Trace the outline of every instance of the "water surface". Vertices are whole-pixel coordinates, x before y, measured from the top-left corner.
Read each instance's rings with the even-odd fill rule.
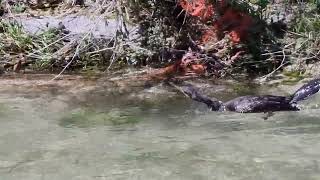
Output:
[[[162,97],[155,101],[139,101],[119,93],[107,93],[102,90],[79,94],[71,94],[56,86],[50,86],[38,91],[20,88],[18,93],[15,86],[0,93],[0,173],[1,179],[10,180],[101,180],[109,179],[174,180],[206,180],[210,179],[225,180],[252,180],[263,179],[270,180],[302,180],[320,179],[320,169],[319,165],[320,155],[320,111],[316,104],[320,102],[318,97],[304,103],[305,109],[299,112],[283,112],[277,113],[266,121],[262,118],[264,114],[239,114],[227,112],[210,112],[201,104],[189,100],[180,95]]]

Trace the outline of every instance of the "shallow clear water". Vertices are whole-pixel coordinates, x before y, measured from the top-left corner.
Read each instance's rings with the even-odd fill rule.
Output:
[[[74,97],[48,88],[45,92],[14,93],[9,91],[0,95],[0,178],[7,180],[103,180],[107,179],[178,180],[238,179],[249,180],[265,179],[276,180],[297,180],[320,179],[320,109],[315,105],[320,102],[318,97],[306,103],[306,108],[299,112],[283,112],[277,113],[266,121],[262,119],[263,114],[245,114],[208,112],[204,105],[177,96],[155,103],[140,101],[136,103],[117,94],[113,96],[104,96],[102,92],[96,94],[92,93],[83,97]]]

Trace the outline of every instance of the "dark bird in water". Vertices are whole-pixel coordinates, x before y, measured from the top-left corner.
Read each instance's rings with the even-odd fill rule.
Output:
[[[232,111],[242,113],[256,113],[263,112],[286,111],[296,111],[301,110],[297,106],[297,102],[304,100],[310,96],[318,92],[320,88],[320,79],[314,79],[304,85],[300,88],[292,95],[287,97],[285,96],[263,95],[259,96],[250,95],[248,96],[243,96],[224,102],[218,100],[214,98],[210,98],[206,96],[199,93],[196,88],[191,85],[184,86],[180,89],[192,99],[196,101],[204,103],[213,111]]]
[[[299,101],[304,100],[310,96],[315,94],[316,93],[320,90],[320,77],[319,79],[315,79],[310,81],[306,84],[301,87],[291,96],[291,100],[290,103],[297,103]]]

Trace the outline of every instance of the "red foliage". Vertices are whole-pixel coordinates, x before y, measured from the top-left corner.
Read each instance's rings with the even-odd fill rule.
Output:
[[[198,75],[204,75],[207,69],[207,66],[202,62],[201,61],[196,53],[194,53],[190,52],[185,54],[181,60],[177,61],[173,64],[166,67],[160,69],[150,74],[150,77],[154,79],[165,79],[172,76],[179,75],[184,76],[189,74]]]
[[[193,16],[199,17],[203,20],[207,20],[211,17],[212,17],[214,12],[213,10],[213,6],[208,4],[207,4],[206,0],[192,0],[194,1],[186,0],[180,0],[180,4],[183,9],[188,13]]]
[[[206,70],[206,69],[205,65],[201,64],[193,64],[195,65],[191,65],[190,70],[192,72],[199,75],[205,74]]]
[[[215,42],[222,38],[227,33],[234,44],[241,43],[248,37],[249,29],[253,24],[253,19],[248,15],[244,13],[234,9],[228,6],[225,0],[221,0],[214,5],[207,3],[207,0],[180,0],[179,3],[184,10],[189,14],[193,16],[197,17],[204,21],[213,18],[214,13],[216,13],[219,9],[220,18],[214,22],[212,26],[205,32],[203,34],[201,38],[201,43],[204,44],[210,42]],[[184,55],[182,59],[178,61],[174,64],[167,67],[161,69],[155,73],[153,73],[151,77],[157,79],[164,79],[176,75],[181,75],[194,74],[201,75],[205,74],[209,67],[201,59],[196,53],[189,52]],[[231,57],[230,62],[226,62],[226,64],[231,64],[238,59],[242,51],[238,51],[235,55]]]
[[[211,41],[216,41],[218,39],[218,35],[217,30],[212,27],[209,31],[208,29],[203,35],[202,34],[201,41],[203,44]]]
[[[215,13],[216,9],[222,10],[222,15],[213,25],[212,29],[204,33],[202,40],[203,43],[210,41],[212,39],[216,39],[222,34],[226,31],[229,35],[233,43],[239,43],[247,38],[249,29],[253,24],[253,18],[248,15],[232,8],[228,7],[224,0],[220,0],[216,6],[210,5],[207,4],[206,0],[180,0],[180,4],[183,9],[192,16],[199,17],[203,20],[207,20],[213,17],[214,13]]]
[[[220,19],[214,23],[214,27],[218,32],[222,32],[227,31],[233,43],[239,43],[247,38],[249,31],[248,33],[249,28],[253,25],[253,21],[252,17],[244,13],[238,11],[231,8],[228,8]]]
[[[178,72],[181,72],[181,60],[178,61],[173,64],[166,67],[162,68],[155,72],[151,73],[151,77],[157,79],[165,79],[169,77],[180,73]]]

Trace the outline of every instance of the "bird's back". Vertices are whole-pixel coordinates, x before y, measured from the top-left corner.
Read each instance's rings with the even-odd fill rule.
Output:
[[[310,96],[317,93],[320,89],[320,79],[316,79],[312,80],[298,89],[292,96],[291,103],[297,103],[299,101],[304,100]]]
[[[293,111],[300,110],[294,105],[290,104],[290,99],[286,97],[282,96],[263,95],[265,96],[244,96],[233,99],[225,103],[224,104],[226,110],[238,112],[243,113],[252,113],[276,111]]]

